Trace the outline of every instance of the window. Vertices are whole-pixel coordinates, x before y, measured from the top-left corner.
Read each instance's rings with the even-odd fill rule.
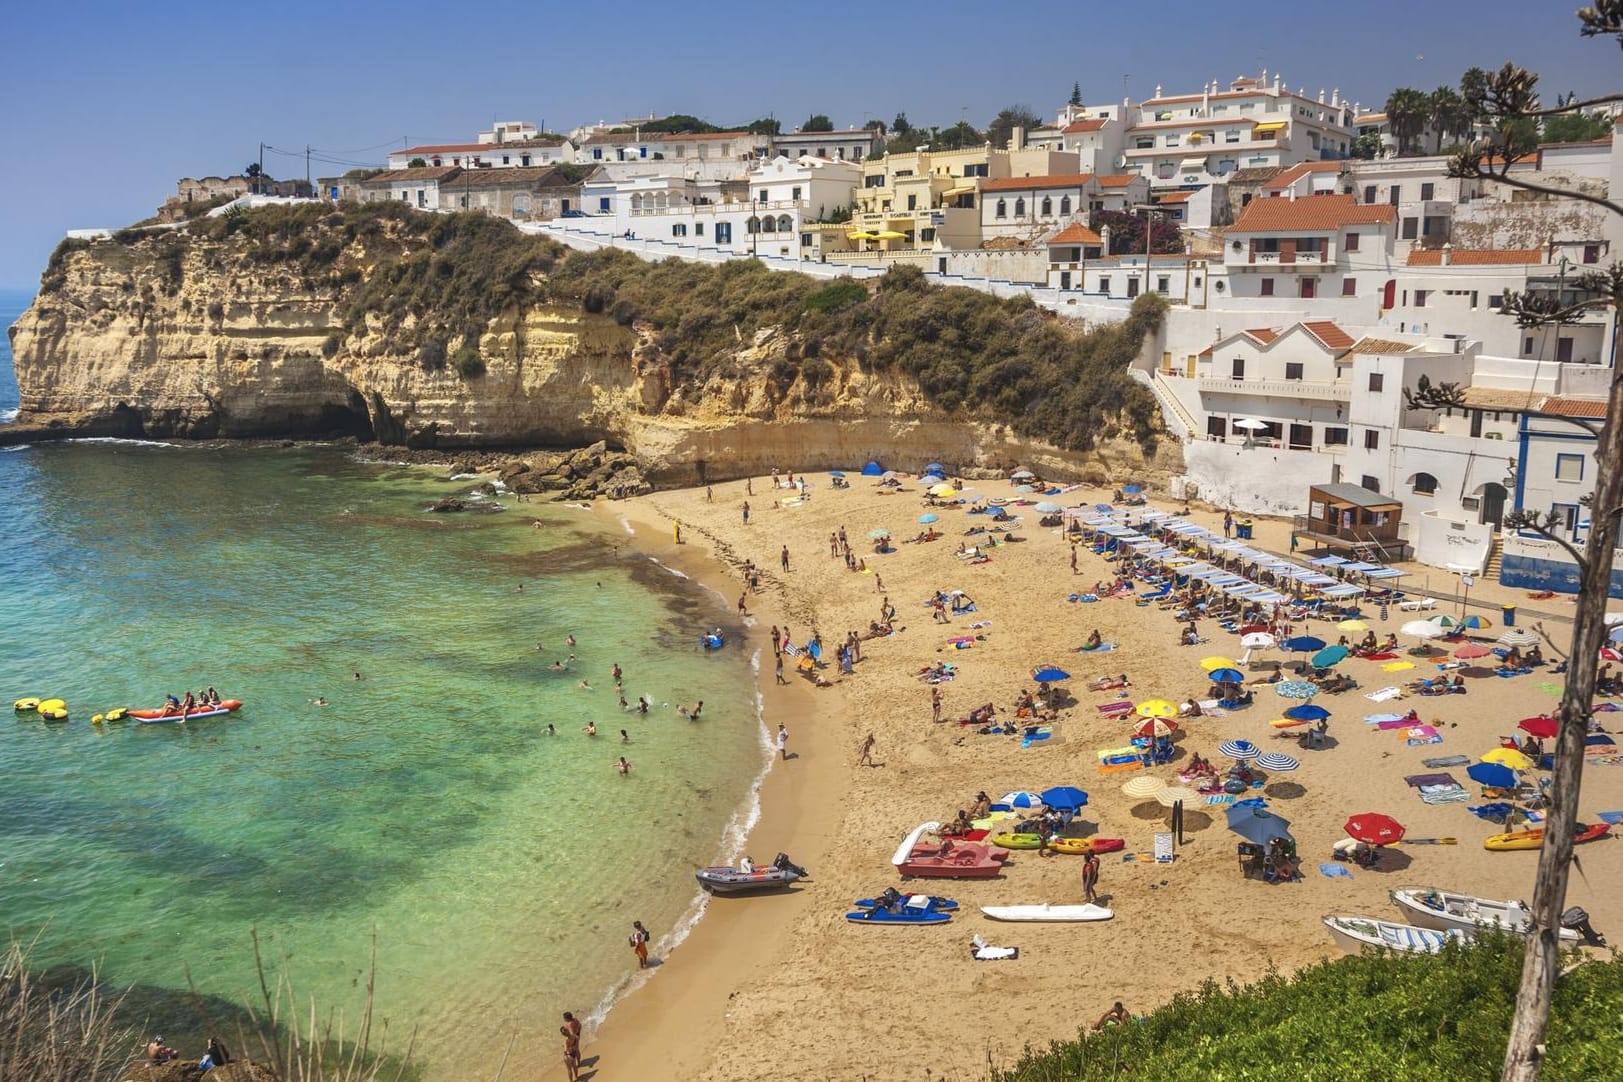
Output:
[[[731,227],[732,223],[726,222],[717,222],[715,226],[714,237],[715,241],[718,245],[731,244],[732,240]]]
[[[1437,489],[1438,483],[1436,478],[1428,473],[1421,472],[1414,475],[1411,479],[1411,490],[1415,495],[1428,496],[1434,495]]]
[[[1379,432],[1374,429],[1367,429],[1364,434],[1364,446],[1366,450],[1378,450],[1380,441]],[[1378,486],[1374,487],[1378,490]]]
[[[1384,386],[1384,375],[1381,373],[1370,373],[1368,380],[1368,391],[1371,393],[1378,393],[1382,391]]]
[[[1488,307],[1490,310],[1497,311],[1501,309],[1503,304],[1503,298],[1502,294],[1489,294]]]
[[[798,186],[793,186],[791,200],[798,201],[802,199],[802,187]]]
[[[1156,291],[1162,294],[1168,294],[1170,285],[1170,276],[1162,275],[1157,277]]]
[[[1237,357],[1232,359],[1231,364],[1231,378],[1235,380],[1244,380],[1246,362],[1244,358]]]
[[[1041,215],[1047,217],[1052,215],[1052,200],[1048,197],[1044,197],[1041,204]]]
[[[1598,263],[1600,252],[1600,246],[1595,244],[1586,244],[1583,249],[1582,262],[1586,264]]]
[[[672,235],[678,237],[686,236],[687,228],[685,224],[674,224],[672,227]]]
[[[1072,203],[1071,199],[1068,195],[1063,197],[1060,202],[1060,215],[1070,215],[1072,208]],[[1047,212],[1045,207],[1045,214]]]
[[[1312,450],[1312,426],[1308,424],[1294,424],[1289,425],[1287,447],[1294,450]]]
[[[1401,187],[1398,185],[1393,185],[1389,190],[1389,196],[1388,200],[1389,204],[1395,206],[1399,204],[1400,200]]]
[[[1556,454],[1555,479],[1562,482],[1582,482],[1584,470],[1583,456],[1579,454]]]
[[[1413,302],[1415,307],[1427,307],[1430,293],[1432,291],[1416,289],[1413,294]]]
[[[999,199],[996,204],[995,209],[995,217],[1000,219],[1007,217],[1007,204],[1005,199]]]
[[[1356,232],[1349,232],[1345,235],[1343,247],[1346,252],[1360,251],[1360,234]]]
[[[599,202],[599,211],[602,213],[609,213],[611,209],[611,201],[610,197],[600,197]]]
[[[1324,445],[1329,446],[1347,446],[1349,430],[1345,427],[1326,427],[1324,431]]]
[[[1316,150],[1320,149],[1321,142],[1319,133],[1310,131],[1309,134],[1309,139],[1312,149]]]
[[[1357,296],[1357,279],[1348,277],[1343,279],[1342,284],[1342,295],[1346,297]]]
[[[1222,440],[1226,438],[1227,432],[1227,423],[1225,418],[1216,416],[1209,416],[1207,422],[1208,434],[1212,439]]]
[[[1109,295],[1111,288],[1111,278],[1107,275],[1099,277],[1099,292]]]
[[[1430,201],[1434,199],[1435,193],[1435,184],[1430,182],[1421,183],[1420,196],[1421,201]]]
[[[1154,145],[1153,137],[1137,137],[1135,140],[1135,149],[1152,149]]]
[[[1138,295],[1140,287],[1140,283],[1138,278],[1135,276],[1127,278],[1126,289],[1126,293],[1127,297],[1132,298]]]
[[[1363,475],[1361,479],[1360,486],[1369,491],[1378,493],[1380,487],[1378,478],[1371,475]]]
[[[695,236],[703,236],[705,232],[705,223],[701,221],[694,224],[694,232]]]
[[[1300,362],[1287,362],[1285,365],[1285,379],[1299,381],[1304,378],[1304,363]]]
[[[1304,277],[1299,280],[1299,296],[1304,299],[1308,299],[1316,297],[1316,278],[1310,277]]]
[[[1366,204],[1373,204],[1376,200],[1377,186],[1372,184],[1364,186],[1363,193],[1363,202]]]
[[[1402,220],[1401,235],[1402,239],[1409,240],[1417,239],[1419,223],[1418,219],[1413,217],[1407,217]]]
[[[921,229],[919,234],[921,242],[933,242],[936,238],[936,229],[927,227]]]
[[[912,211],[917,209],[917,196],[913,194],[907,195],[907,210]]]
[[[1274,279],[1271,277],[1264,277],[1259,280],[1260,296],[1270,297],[1274,295]]]
[[[1024,217],[1026,212],[1025,207],[1026,207],[1024,197],[1017,197],[1014,206],[1014,217],[1019,218]]]
[[[1238,130],[1233,129],[1225,130],[1224,137],[1225,143],[1236,143],[1240,142],[1240,134]]]
[[[1177,147],[1180,142],[1179,136],[1175,134],[1169,134],[1165,137],[1164,144],[1168,147]]]
[[[794,229],[794,223],[792,218],[787,215],[779,215],[777,222],[779,232],[792,232]]]
[[[1531,336],[1526,336],[1523,341],[1523,347],[1522,351],[1524,355],[1533,353],[1535,339]]]
[[[813,234],[809,233],[801,233],[800,238],[801,247],[811,247],[813,243]]]

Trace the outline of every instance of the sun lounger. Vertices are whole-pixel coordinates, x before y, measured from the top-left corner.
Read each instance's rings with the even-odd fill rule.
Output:
[[[1397,604],[1400,611],[1421,611],[1434,609],[1436,605],[1436,599],[1428,597],[1403,600]]]

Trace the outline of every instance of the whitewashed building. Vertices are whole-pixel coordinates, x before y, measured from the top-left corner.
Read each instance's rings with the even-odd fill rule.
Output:
[[[413,161],[420,160],[430,167],[452,166],[473,169],[514,167],[527,168],[556,164],[573,160],[574,147],[566,141],[532,140],[526,142],[492,143],[487,142],[420,145],[390,152],[388,162],[391,169],[410,168]]]

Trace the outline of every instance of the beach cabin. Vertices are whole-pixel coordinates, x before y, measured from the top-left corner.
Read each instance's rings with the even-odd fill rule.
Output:
[[[1332,550],[1352,553],[1359,558],[1384,562],[1407,559],[1409,546],[1399,535],[1403,504],[1398,500],[1355,484],[1334,483],[1309,486],[1308,515],[1296,517],[1295,530],[1301,539]]]

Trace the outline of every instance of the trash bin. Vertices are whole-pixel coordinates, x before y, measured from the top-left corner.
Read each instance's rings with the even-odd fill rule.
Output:
[[[1515,626],[1515,620],[1516,606],[1513,604],[1507,604],[1502,606],[1502,621],[1504,626],[1508,628]]]
[[[1235,530],[1237,539],[1244,540],[1251,540],[1253,536],[1253,525],[1250,521],[1236,522]]]

